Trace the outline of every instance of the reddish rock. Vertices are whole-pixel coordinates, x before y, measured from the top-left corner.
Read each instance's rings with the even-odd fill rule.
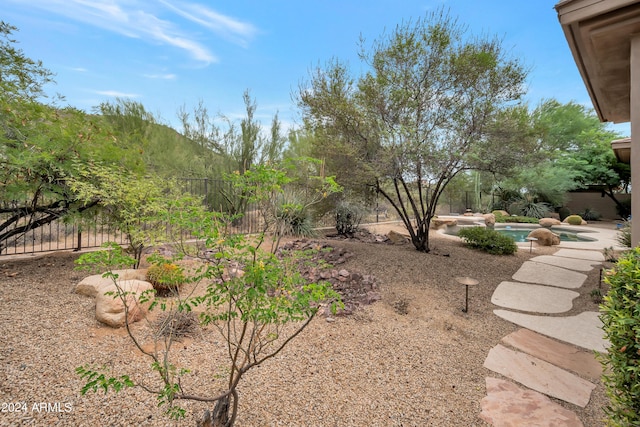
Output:
[[[487,396],[481,400],[481,411],[480,418],[495,427],[532,426],[577,427],[585,427],[575,413],[559,405],[540,393],[527,389],[521,388],[510,382],[494,378],[486,378]]]
[[[560,237],[556,234],[545,228],[539,228],[534,230],[529,233],[528,237],[532,237],[537,239],[536,244],[543,246],[551,246],[560,244]]]

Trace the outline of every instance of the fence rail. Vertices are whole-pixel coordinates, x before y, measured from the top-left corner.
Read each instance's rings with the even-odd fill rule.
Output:
[[[77,250],[98,247],[109,241],[125,245],[129,243],[126,237],[120,230],[110,229],[99,215],[75,220],[76,221],[59,219],[51,223],[30,230],[22,235],[0,243],[0,256],[67,250]],[[202,197],[209,210],[228,213],[234,210],[231,185],[223,180],[201,178],[183,178],[179,180],[185,192]],[[444,193],[440,199],[439,214],[464,213],[467,209],[478,210],[484,200],[478,200],[475,193],[468,192]],[[234,233],[249,234],[262,231],[264,223],[256,206],[249,205],[242,208],[245,214],[232,223]],[[371,212],[375,221],[386,220],[395,215],[383,201],[379,200],[380,204]],[[0,225],[10,215],[0,215]]]

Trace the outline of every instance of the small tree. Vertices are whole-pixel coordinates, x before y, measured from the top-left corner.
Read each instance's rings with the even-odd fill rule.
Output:
[[[172,202],[179,200],[183,203],[194,203],[200,206],[202,201],[184,197],[175,182],[149,176],[138,176],[126,173],[122,170],[96,166],[90,169],[84,169],[77,178],[69,179],[69,185],[79,199],[87,205],[96,206],[104,213],[107,224],[124,233],[127,237],[129,244],[129,250],[135,261],[132,266],[138,268],[144,248],[165,240],[167,236],[167,225],[162,218],[162,214],[167,212]]]
[[[156,338],[151,351],[133,334],[125,315],[127,330],[136,347],[151,360],[151,369],[158,374],[156,384],[138,382],[134,376],[123,375],[112,377],[89,366],[82,366],[76,370],[87,382],[81,392],[113,389],[117,391],[125,387],[138,386],[157,395],[160,403],[171,417],[178,418],[185,416],[185,410],[178,405],[181,400],[192,400],[215,404],[212,412],[206,410],[200,426],[233,426],[237,417],[240,381],[249,370],[260,365],[278,354],[311,323],[323,303],[329,303],[333,309],[341,304],[339,296],[328,283],[309,283],[300,274],[295,253],[281,259],[271,253],[260,250],[264,235],[257,238],[228,234],[229,221],[218,214],[209,212],[191,203],[185,207],[178,202],[170,205],[162,219],[168,223],[180,255],[189,255],[202,261],[201,265],[183,273],[186,281],[193,284],[193,291],[187,295],[178,294],[169,301],[156,300],[152,291],[139,296],[138,303],[150,305],[150,309],[161,309],[169,314],[168,325],[183,312],[198,311],[201,325],[211,325],[224,339],[228,365],[226,380],[222,383],[216,381],[216,375],[209,375],[220,391],[213,395],[201,390],[186,390],[180,378],[190,374],[189,369],[177,365],[175,351],[171,348],[175,338],[171,333]],[[101,266],[109,270],[134,261],[115,246],[109,251],[84,254],[78,261],[80,265]],[[118,284],[117,275],[107,272],[108,277],[113,277],[117,290],[114,294],[127,307],[127,296]],[[205,291],[196,293],[196,288],[205,286]],[[185,235],[195,239],[186,242]]]
[[[368,172],[368,183],[391,204],[405,225],[417,250],[429,252],[429,225],[436,212],[438,200],[449,182],[459,173],[465,170],[489,167],[486,163],[479,161],[483,146],[491,142],[489,137],[498,127],[499,122],[515,115],[504,114],[521,97],[526,71],[517,61],[508,59],[498,40],[490,38],[466,38],[464,28],[442,10],[414,23],[401,24],[392,33],[374,41],[369,52],[363,41],[360,56],[370,70],[356,81],[351,77],[346,66],[335,61],[324,70],[316,70],[308,86],[301,87],[298,99],[308,127],[332,148],[331,159],[348,156],[347,169]],[[499,161],[489,166],[496,169],[501,166]]]

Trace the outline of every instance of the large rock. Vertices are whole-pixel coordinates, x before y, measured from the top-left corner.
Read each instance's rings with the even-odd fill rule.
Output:
[[[494,214],[490,213],[486,214],[483,215],[486,227],[493,228],[496,222],[496,218]]]
[[[444,218],[446,219],[438,218],[432,218],[430,224],[430,228],[435,229],[439,229],[444,226],[449,227],[456,226],[457,224],[457,220],[453,218]]]
[[[545,228],[539,228],[534,230],[529,233],[528,237],[532,237],[537,239],[537,244],[543,246],[551,246],[560,244],[560,236]]]
[[[113,277],[102,277],[102,273],[96,275],[88,276],[76,285],[75,292],[79,294],[91,297],[96,297],[102,287],[113,285]],[[126,269],[122,270],[114,270],[113,273],[118,275],[118,281],[120,282],[126,280],[137,280],[146,281],[146,269]]]
[[[96,295],[96,319],[101,322],[115,328],[121,327],[125,325],[125,306],[121,298],[116,294],[104,295],[111,292],[117,293],[116,285],[112,283],[110,286],[106,286],[99,288],[100,292]],[[143,292],[153,289],[152,285],[148,282],[132,279],[119,282],[119,286],[121,290],[125,295],[129,323],[133,323],[142,319],[147,312],[150,303],[140,304],[139,299]]]
[[[549,218],[541,218],[539,221],[539,225],[543,227],[549,228],[556,225],[561,225],[562,223],[559,219]]]
[[[399,233],[392,230],[387,234],[387,235],[393,244],[404,244],[408,242],[408,238],[405,236]]]

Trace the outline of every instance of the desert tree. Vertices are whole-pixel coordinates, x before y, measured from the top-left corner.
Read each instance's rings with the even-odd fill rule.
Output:
[[[30,59],[22,50],[18,49],[12,35],[16,28],[1,21],[0,26],[0,212],[0,251],[14,239],[18,239],[29,231],[73,214],[82,213],[96,205],[81,202],[68,185],[69,178],[77,176],[80,166],[90,167],[97,164],[122,166],[133,170],[142,168],[138,151],[125,140],[118,138],[108,123],[101,117],[88,115],[74,108],[59,106],[60,98],[49,101],[45,89],[46,85],[53,82],[53,75],[38,61]]]
[[[338,60],[333,60],[325,67],[312,71],[309,81],[302,84],[296,97],[306,125],[324,140],[334,152],[333,159],[341,159],[350,170],[356,170],[395,210],[404,223],[417,250],[429,252],[429,224],[435,215],[439,198],[449,182],[462,171],[488,167],[487,162],[479,162],[477,154],[482,146],[491,142],[489,133],[509,108],[515,108],[525,88],[526,69],[518,60],[510,58],[497,37],[473,37],[443,9],[420,19],[401,24],[369,45],[365,40],[361,41],[360,57],[368,71],[356,78],[351,75],[347,66]],[[510,150],[507,145],[500,150]],[[490,164],[496,169],[500,164]]]
[[[170,417],[178,419],[185,416],[186,411],[180,402],[195,401],[208,406],[198,424],[205,427],[232,427],[237,419],[241,381],[247,373],[282,353],[288,344],[307,328],[322,308],[341,307],[340,297],[327,282],[311,282],[300,274],[300,264],[305,262],[305,254],[289,252],[281,256],[259,249],[267,235],[247,236],[230,233],[230,219],[223,214],[208,211],[187,195],[173,201],[155,213],[158,219],[166,223],[172,234],[166,237],[178,251],[171,261],[156,255],[154,263],[173,263],[186,256],[195,261],[180,269],[181,275],[191,286],[191,291],[180,292],[169,299],[157,299],[151,290],[135,296],[137,304],[161,311],[169,317],[162,324],[172,325],[178,323],[185,313],[196,313],[200,326],[209,327],[201,332],[219,334],[223,341],[220,351],[209,355],[208,363],[199,366],[197,370],[213,369],[205,373],[206,381],[192,381],[198,375],[183,362],[187,355],[180,350],[183,346],[174,346],[177,340],[176,331],[170,329],[163,335],[156,333],[149,317],[144,317],[153,332],[151,343],[145,342],[145,333],[136,334],[125,315],[125,327],[136,348],[146,356],[155,375],[151,378],[143,373],[115,374],[87,364],[77,368],[77,373],[86,381],[81,393],[137,386],[155,395]],[[105,277],[111,277],[116,288],[112,296],[121,300],[127,314],[129,294],[120,285],[115,270],[134,261],[116,245],[111,245],[108,250],[83,254],[77,262],[80,268],[100,268]],[[282,191],[280,184],[284,177],[277,170],[259,169],[261,186],[256,185],[258,179],[250,180],[246,194],[252,193],[257,201]]]

